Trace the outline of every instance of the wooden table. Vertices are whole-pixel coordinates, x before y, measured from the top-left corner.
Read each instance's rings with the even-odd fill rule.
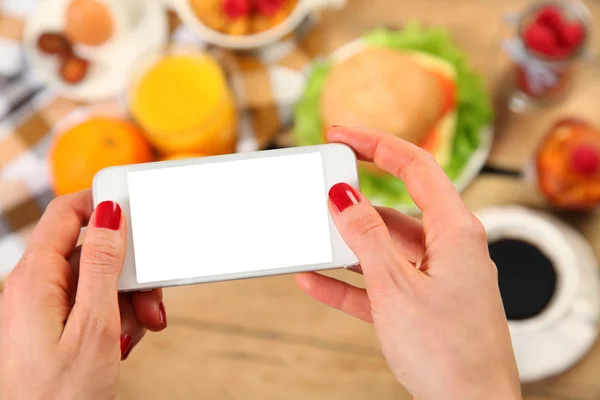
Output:
[[[322,306],[302,294],[296,289],[293,275],[269,278],[211,284],[164,290],[169,327],[164,333],[149,334],[123,365],[120,399],[190,399],[299,400],[410,399],[409,395],[394,379],[379,351],[372,327]],[[347,9],[325,15],[323,29],[327,47],[332,49],[369,29],[384,25],[397,26],[413,18],[450,29],[456,41],[470,54],[473,65],[483,73],[491,90],[500,94],[506,80],[507,60],[499,50],[500,40],[510,29],[501,21],[505,13],[519,9],[528,2],[521,0],[350,0]],[[596,63],[585,67],[580,75],[576,90],[568,101],[551,109],[535,110],[524,115],[511,114],[501,104],[497,107],[496,140],[489,162],[489,166],[519,171],[526,165],[542,135],[556,117],[573,113],[584,117],[600,125],[600,68]],[[562,399],[600,399],[600,343],[583,361],[563,375],[524,387],[525,400]],[[517,178],[483,174],[464,193],[465,200],[474,210],[489,205],[518,204],[543,209],[548,207],[531,186]],[[600,255],[600,215],[562,215],[588,237]],[[331,274],[356,284],[360,283],[359,275],[339,270]],[[600,1],[588,1],[596,20],[600,20]],[[594,43],[599,43],[600,29],[596,29]]]

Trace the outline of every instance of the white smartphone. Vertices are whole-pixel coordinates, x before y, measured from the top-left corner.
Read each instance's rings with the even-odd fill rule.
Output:
[[[93,183],[94,207],[104,200],[118,201],[128,221],[128,244],[124,266],[119,281],[119,291],[148,290],[154,288],[355,266],[359,261],[339,235],[328,210],[328,190],[337,183],[345,182],[358,189],[357,160],[353,150],[342,144],[328,144],[319,146],[301,147],[105,168],[96,174]]]

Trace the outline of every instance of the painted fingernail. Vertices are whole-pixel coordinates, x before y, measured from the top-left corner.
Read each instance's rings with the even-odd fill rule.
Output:
[[[353,187],[352,187],[346,183],[338,183],[331,187],[329,191],[329,198],[336,210],[340,213],[347,209],[347,208],[360,202],[360,197]]]
[[[159,305],[159,321],[163,326],[165,329],[167,326],[167,322],[166,313],[164,305],[165,304],[161,301]]]
[[[121,336],[120,340],[121,356],[121,360],[125,360],[128,356],[131,350],[132,342],[132,338],[130,335],[126,334]]]
[[[112,230],[118,230],[120,225],[121,217],[121,209],[119,205],[115,202],[111,201],[104,201],[99,204],[96,208],[95,221],[95,226],[99,228],[104,228]]]

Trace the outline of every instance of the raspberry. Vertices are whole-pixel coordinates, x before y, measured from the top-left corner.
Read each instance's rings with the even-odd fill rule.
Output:
[[[584,176],[590,176],[597,172],[600,166],[600,156],[595,147],[587,145],[583,145],[574,149],[571,155],[571,167],[575,173]]]
[[[537,15],[536,24],[546,26],[556,30],[559,30],[564,24],[563,17],[561,12],[559,8],[552,6],[546,6],[541,9]]]
[[[233,20],[250,15],[250,0],[223,0],[222,7],[223,5],[223,10],[227,17],[232,20]]]
[[[541,25],[533,24],[528,27],[525,31],[523,37],[526,46],[532,50],[548,56],[552,56],[556,54],[558,47],[557,39],[549,27]]]
[[[552,54],[550,54],[550,57],[556,60],[560,60],[566,58],[573,53],[573,50],[570,48],[562,46],[558,46]]]
[[[255,6],[258,12],[263,15],[269,17],[274,15],[284,7],[285,0],[255,0]]]
[[[561,44],[566,47],[572,50],[576,49],[581,43],[584,37],[585,33],[584,27],[578,23],[570,23],[562,26],[558,33],[558,37]]]

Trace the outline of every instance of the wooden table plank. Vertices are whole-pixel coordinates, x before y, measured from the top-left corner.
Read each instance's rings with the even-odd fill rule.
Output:
[[[296,290],[293,276],[274,277],[203,285],[164,290],[170,327],[163,333],[149,335],[123,366],[120,397],[124,399],[200,398],[221,399],[362,399],[373,397],[384,400],[410,398],[395,380],[381,355],[371,326],[320,305]],[[357,274],[346,271],[337,271],[330,274],[354,282],[359,281]]]

